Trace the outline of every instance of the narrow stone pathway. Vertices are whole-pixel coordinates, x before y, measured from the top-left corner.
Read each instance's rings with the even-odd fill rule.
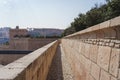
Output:
[[[57,49],[57,51],[54,57],[48,74],[47,80],[74,80],[74,76],[72,72],[72,70],[69,63],[68,62],[66,58],[63,50],[61,46],[60,45]]]

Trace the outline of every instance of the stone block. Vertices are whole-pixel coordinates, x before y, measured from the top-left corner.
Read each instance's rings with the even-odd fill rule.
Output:
[[[99,66],[94,63],[92,63],[91,66],[91,75],[96,79],[94,80],[99,80],[100,68]]]
[[[117,78],[116,78],[112,76],[111,75],[111,80],[117,80]]]
[[[90,80],[95,80],[91,75],[89,79]]]
[[[93,26],[92,25],[92,30],[95,31],[100,29],[100,25],[98,24]]]
[[[116,30],[117,36],[116,35],[117,40],[120,40],[120,34],[119,36],[120,32],[120,26],[113,28]]]
[[[79,53],[81,53],[82,43],[80,41],[79,46],[79,51],[78,49]]]
[[[118,79],[120,79],[120,68],[118,71]]]
[[[92,45],[89,44],[85,44],[85,53],[83,53],[88,59],[90,56],[90,46]]]
[[[117,35],[115,30],[113,29],[115,28],[108,28],[103,30],[105,35],[106,40],[107,39],[111,39],[109,38],[113,39],[116,39],[116,35]]]
[[[91,32],[90,34],[89,32],[88,38],[91,39],[96,39],[97,38],[96,33],[97,32]]]
[[[75,59],[75,63],[74,61],[73,65],[74,63],[73,67],[74,65],[73,69],[74,69],[75,80],[85,80],[86,76],[86,72],[87,72],[85,68],[84,64],[80,63],[79,61]]]
[[[100,39],[104,38],[104,32],[101,30],[100,30],[95,33],[98,35],[96,35],[98,39]]]
[[[112,47],[116,44],[114,42],[110,42],[109,45],[111,47]]]
[[[118,17],[117,17],[113,19],[111,19],[111,23],[110,26],[112,27],[120,25],[120,16]]]
[[[120,44],[115,44],[115,48],[120,48]]]
[[[110,76],[109,73],[105,72],[107,71],[101,70],[101,73],[100,80],[110,80]]]
[[[108,28],[110,25],[110,20],[109,20],[107,21],[106,21],[100,24],[100,29]]]
[[[86,58],[82,55],[79,55],[79,59],[80,63],[83,63],[81,64],[85,65]]]
[[[90,73],[91,67],[91,60],[90,60],[86,58],[85,61],[85,66],[87,73]]]
[[[74,46],[77,52],[79,52],[79,41],[77,39],[76,42]]]
[[[80,31],[81,33],[82,34],[87,33],[92,31],[92,28],[90,27],[84,30]]]
[[[85,52],[85,43],[82,43],[81,46],[82,46],[81,49],[81,53],[84,54]]]
[[[88,73],[86,80],[95,80],[94,77],[89,74]]]
[[[98,50],[98,46],[96,45],[91,45],[90,50],[90,59],[94,62],[96,63],[97,61]]]
[[[116,77],[117,77],[118,73],[119,63],[120,49],[117,49],[113,48],[112,51],[110,61],[110,67],[109,72]]]
[[[110,47],[100,46],[99,47],[98,52],[98,56],[97,63],[100,67],[107,71],[108,71],[109,64],[110,58],[111,48]]]

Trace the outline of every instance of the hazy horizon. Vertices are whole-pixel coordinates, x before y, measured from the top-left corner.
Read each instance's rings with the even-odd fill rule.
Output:
[[[96,3],[99,4],[104,4],[105,2],[105,0],[86,0],[82,1],[78,0],[71,0],[67,1],[63,0],[52,0],[54,1],[46,0],[13,0],[0,0],[0,27],[8,27],[15,28],[16,26],[20,26],[20,28],[56,28],[63,29],[67,28],[74,19],[74,18],[78,16],[79,13],[84,13],[91,9]]]

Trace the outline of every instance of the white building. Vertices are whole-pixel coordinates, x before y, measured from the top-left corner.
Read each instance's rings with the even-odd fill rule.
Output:
[[[3,27],[5,28],[0,28],[0,45],[3,44],[7,42],[9,42],[9,32],[10,28],[8,27]]]
[[[0,28],[0,38],[9,38],[9,29],[11,28],[7,27],[3,27],[5,28]]]

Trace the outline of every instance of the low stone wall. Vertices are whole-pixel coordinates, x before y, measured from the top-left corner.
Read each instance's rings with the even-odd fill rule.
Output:
[[[29,39],[28,43],[29,41],[28,45],[29,43],[29,45],[28,49],[31,50],[35,50],[44,46],[58,39],[56,38],[45,38],[41,39],[43,38],[39,39],[36,39],[32,38],[34,39]]]
[[[28,48],[29,44],[28,43],[30,42],[28,42],[30,38],[12,38],[14,39],[10,39],[10,43],[9,47],[10,45],[10,50],[29,50],[29,46]]]
[[[14,38],[10,40],[10,50],[32,50],[30,51],[34,50],[33,51],[46,45],[49,44],[49,43],[54,41],[58,39],[54,38],[43,38],[39,39],[38,37],[38,39],[34,38],[33,39],[31,38]]]
[[[73,34],[65,37],[61,40],[62,46],[65,52],[65,54],[67,58],[70,63],[75,76],[75,80],[119,80],[120,78],[120,42],[120,17],[115,17],[117,18],[112,19],[94,26],[91,27],[79,32]]]
[[[0,50],[10,50],[10,46],[8,45],[0,45]]]
[[[26,55],[27,54],[0,54],[0,64],[5,65],[6,65],[22,57]]]
[[[33,51],[18,51],[4,50],[0,50],[0,64],[2,65],[6,65],[24,56],[30,53],[31,52]]]
[[[50,65],[53,57],[56,51],[56,49],[58,45],[59,42],[57,41],[55,41],[51,43],[29,54],[17,60],[12,63],[9,64],[4,67],[0,68],[0,80],[46,80],[46,79]]]

